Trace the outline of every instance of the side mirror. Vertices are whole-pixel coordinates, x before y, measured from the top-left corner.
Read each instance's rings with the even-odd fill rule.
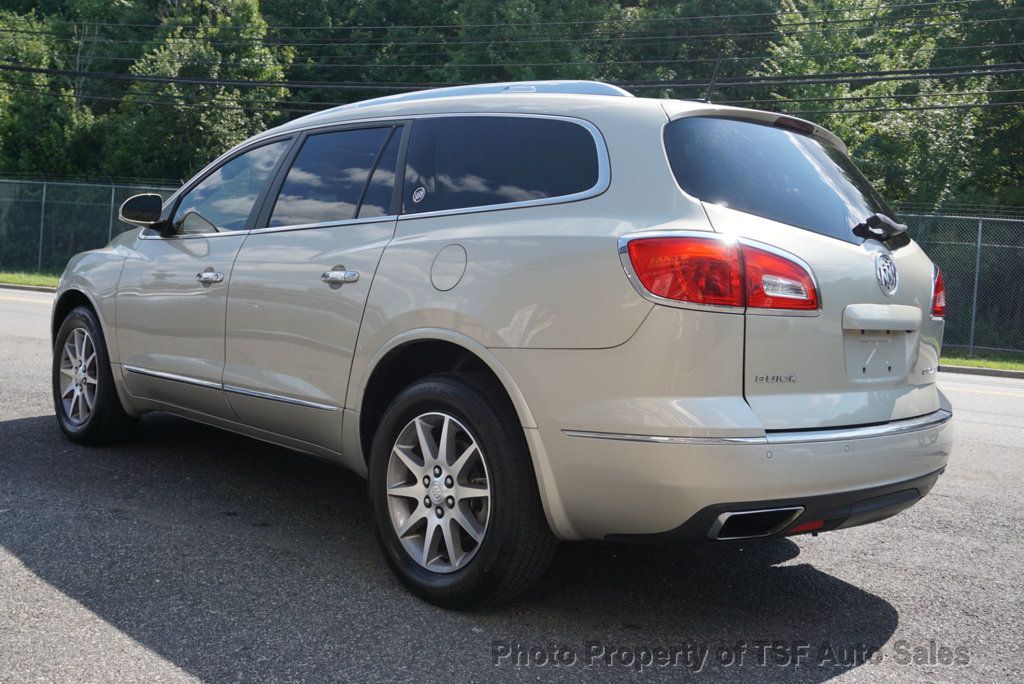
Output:
[[[126,200],[120,207],[119,215],[121,220],[130,224],[144,226],[152,226],[160,221],[163,201],[161,195],[148,193],[133,196]]]

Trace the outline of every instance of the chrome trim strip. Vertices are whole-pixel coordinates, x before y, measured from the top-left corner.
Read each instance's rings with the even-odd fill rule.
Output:
[[[366,217],[336,221],[331,221],[309,224],[303,224],[256,228],[249,230],[226,231],[214,232],[177,234],[166,237],[155,235],[145,235],[140,233],[139,238],[149,240],[157,239],[162,240],[188,239],[218,237],[237,235],[245,236],[250,235],[322,228],[339,227],[380,222],[395,221],[399,216],[389,215]],[[141,228],[144,232],[147,227]]]
[[[331,411],[341,410],[337,406],[309,401],[227,385],[219,383],[166,372],[153,370],[122,364],[123,369],[136,374],[218,390],[251,397],[281,402],[305,407]]]
[[[767,445],[766,437],[692,437],[651,435],[573,430],[563,429],[562,432],[565,436],[620,441],[682,445]]]
[[[378,123],[400,125],[411,120],[417,116],[412,114],[397,114],[352,118],[338,118],[326,117],[327,121],[304,120],[311,117],[327,114],[331,109],[311,113],[306,116],[295,119],[276,128],[258,134],[245,142],[256,142],[266,140],[270,140],[279,135],[318,131],[326,128],[347,127],[361,127],[366,124],[374,124]]]
[[[568,203],[592,198],[604,193],[610,185],[611,173],[610,158],[606,143],[599,129],[591,122],[576,117],[516,112],[449,112],[441,113],[395,115],[336,121],[305,126],[287,130],[287,135],[342,125],[357,126],[361,124],[394,121],[413,121],[419,119],[465,117],[469,116],[553,119],[571,122],[584,128],[591,134],[596,146],[598,162],[598,179],[592,188],[577,193],[541,199],[427,212],[395,216],[369,217],[341,222],[293,226],[255,228],[250,231],[239,231],[181,235],[171,237],[212,237],[235,233],[252,234],[367,222],[393,220],[407,220],[557,204]],[[257,147],[261,143],[268,143],[278,136],[285,135],[285,131],[277,131],[265,138],[259,137],[248,140],[243,145]],[[201,173],[236,150],[231,150],[207,166]],[[166,202],[174,201],[190,181]],[[168,239],[158,236],[139,235],[144,239]]]
[[[562,432],[565,436],[621,441],[678,445],[706,445],[717,446],[740,445],[767,445],[796,444],[852,440],[905,434],[925,430],[943,425],[952,419],[951,411],[940,409],[930,414],[914,418],[893,421],[879,425],[819,430],[806,430],[767,432],[764,436],[710,437],[669,436],[603,432],[563,429]]]
[[[314,402],[268,393],[247,389],[229,385],[223,385],[223,391],[249,397],[280,402],[304,407],[330,411],[338,411],[339,407],[332,405]]]
[[[137,238],[144,240],[162,240],[166,241],[173,240],[180,240],[221,237],[238,236],[244,237],[248,235],[250,231],[243,230],[197,233],[183,233],[171,235],[164,237],[158,234],[154,235],[152,234],[148,235],[144,232],[151,229],[151,226],[143,226]]]
[[[220,390],[223,386],[219,383],[161,371],[157,371],[123,364],[122,368],[132,373],[187,384]]]
[[[767,537],[777,533],[784,529],[794,521],[805,509],[801,506],[792,506],[755,510],[726,512],[719,515],[708,531],[708,538],[715,541],[724,541]],[[793,511],[792,515],[781,523],[766,533],[755,535],[746,535],[726,537],[719,537],[718,534],[729,518],[737,516],[764,513],[778,512],[779,511]]]
[[[626,234],[618,238],[618,251],[621,264],[629,282],[640,295],[652,303],[678,308],[736,314],[812,317],[820,316],[822,312],[822,303],[820,286],[813,270],[808,263],[796,255],[768,244],[728,234],[711,231],[682,229],[684,230],[652,230]],[[654,238],[657,237],[693,237],[740,243],[778,255],[802,266],[810,275],[818,301],[818,310],[770,309],[710,305],[667,299],[654,294],[647,290],[640,281],[634,269],[628,253],[628,243],[635,239]]]
[[[412,120],[436,118],[493,117],[518,118],[549,119],[569,122],[580,126],[589,132],[594,141],[597,153],[598,169],[598,177],[593,187],[577,193],[539,199],[426,212],[402,214],[398,217],[399,221],[413,220],[425,218],[485,212],[548,205],[568,203],[592,198],[604,193],[610,185],[611,174],[610,159],[606,143],[599,129],[590,122],[576,117],[529,113],[471,112],[469,113],[441,113],[410,116]]]
[[[270,226],[259,228],[255,228],[247,232],[252,235],[312,229],[338,227],[383,222],[393,221],[397,219],[398,215],[384,215],[380,216],[365,217],[336,221],[331,221],[307,224],[302,224],[278,226]]]
[[[811,443],[817,442],[840,441],[898,435],[925,430],[948,423],[952,417],[952,412],[944,409],[940,409],[930,414],[914,418],[891,421],[880,425],[820,430],[815,430],[767,432],[767,440],[769,444]]]

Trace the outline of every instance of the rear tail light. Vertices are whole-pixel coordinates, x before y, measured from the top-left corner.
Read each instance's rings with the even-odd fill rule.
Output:
[[[689,238],[659,237],[634,240],[628,243],[629,256],[640,282],[651,293],[662,298],[708,305],[742,307],[744,303],[741,257],[735,245],[719,239],[693,237]]]
[[[940,318],[945,316],[946,304],[946,296],[943,277],[940,269],[935,266],[935,275],[933,288],[932,305],[932,315]]]
[[[639,237],[628,241],[627,248],[630,264],[640,283],[648,292],[660,298],[705,305],[791,310],[818,310],[819,302],[813,278],[809,270],[794,259],[750,245],[722,238],[686,235],[680,236]]]
[[[756,308],[779,309],[818,310],[817,295],[813,279],[806,268],[792,260],[774,253],[743,244],[741,248],[745,265],[747,289],[747,306]]]

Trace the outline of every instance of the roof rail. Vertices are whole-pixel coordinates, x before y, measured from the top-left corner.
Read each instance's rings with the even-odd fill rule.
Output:
[[[539,93],[596,95],[634,97],[631,93],[615,85],[595,81],[575,80],[547,80],[545,81],[528,81],[466,85],[425,90],[380,97],[339,106],[325,111],[338,111],[390,103],[394,103],[436,98],[507,93]]]

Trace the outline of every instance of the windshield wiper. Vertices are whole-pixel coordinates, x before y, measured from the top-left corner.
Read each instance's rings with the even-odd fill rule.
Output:
[[[904,224],[898,223],[889,217],[881,213],[875,213],[860,223],[853,227],[852,232],[857,236],[866,239],[874,239],[883,241],[905,232],[909,227]]]

